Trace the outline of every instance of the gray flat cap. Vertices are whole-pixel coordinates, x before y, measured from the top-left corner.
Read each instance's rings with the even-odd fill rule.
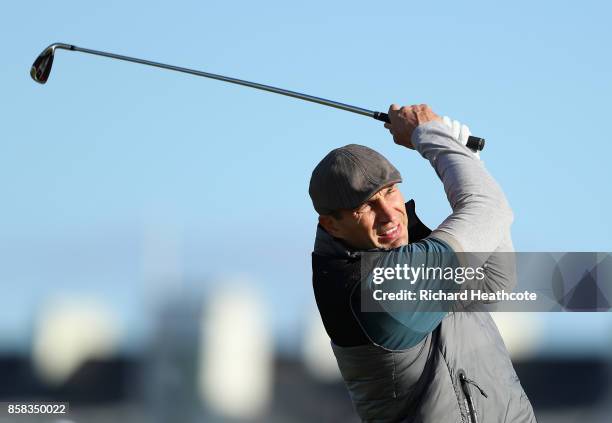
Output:
[[[364,146],[355,144],[351,144],[333,150],[322,159],[312,172],[309,188],[309,193],[316,211],[323,216],[340,209],[354,209],[367,200],[384,186],[402,181],[399,171],[383,156],[374,150]]]

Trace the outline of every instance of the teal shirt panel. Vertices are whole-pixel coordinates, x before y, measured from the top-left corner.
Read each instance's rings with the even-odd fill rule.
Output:
[[[438,326],[447,313],[440,305],[433,301],[417,301],[411,304],[410,310],[402,311],[387,306],[385,302],[379,302],[380,311],[376,312],[363,311],[360,304],[353,304],[353,310],[360,310],[356,315],[363,329],[372,342],[386,349],[393,350],[401,350],[411,348],[420,342]],[[374,267],[390,267],[395,268],[397,264],[414,268],[422,267],[427,268],[456,268],[459,264],[455,253],[447,243],[434,238],[428,238],[392,250],[370,253],[375,255],[367,266],[368,276],[360,287],[362,296],[369,295],[371,299],[375,289],[380,289],[379,285],[374,284],[372,271]],[[416,291],[421,289],[442,290],[457,289],[455,282],[441,279],[418,277],[412,286]]]

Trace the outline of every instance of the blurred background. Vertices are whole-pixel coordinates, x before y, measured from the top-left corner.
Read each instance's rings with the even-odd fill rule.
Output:
[[[433,227],[450,213],[441,184],[427,162],[414,153],[395,146],[380,122],[305,102],[186,75],[65,51],[57,52],[52,76],[45,87],[34,83],[27,74],[32,61],[50,42],[63,42],[213,72],[303,92],[383,112],[392,104],[429,103],[437,112],[467,123],[475,134],[488,139],[482,158],[505,190],[516,215],[513,230],[516,251],[611,251],[609,164],[612,146],[608,125],[612,84],[610,5],[605,2],[447,2],[425,3],[319,2],[87,2],[43,0],[2,4],[0,32],[5,43],[0,60],[0,181],[3,200],[0,241],[0,401],[70,401],[69,421],[236,422],[358,422],[338,372],[312,296],[310,260],[316,221],[307,190],[311,170],[330,149],[349,143],[362,143],[381,151],[402,171],[404,196],[415,199],[421,220]],[[495,315],[519,375],[540,422],[605,422],[612,411],[612,321],[610,313],[508,313]]]

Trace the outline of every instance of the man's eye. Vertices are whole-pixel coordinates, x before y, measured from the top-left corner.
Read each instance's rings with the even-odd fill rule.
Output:
[[[387,191],[387,195],[392,194],[395,190],[395,188],[393,187],[389,188]]]

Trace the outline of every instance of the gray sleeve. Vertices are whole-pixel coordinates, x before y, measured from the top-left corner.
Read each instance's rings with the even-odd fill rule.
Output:
[[[513,213],[501,188],[485,168],[483,163],[474,156],[469,149],[456,141],[447,127],[442,122],[432,121],[417,127],[412,136],[412,142],[418,152],[431,163],[443,184],[452,212],[429,236],[445,241],[458,253],[465,252],[481,254],[469,254],[471,267],[484,264],[487,279],[484,287],[487,291],[503,288],[508,288],[514,285],[514,261],[510,254],[491,254],[495,252],[512,252],[513,248],[511,240],[510,227],[513,220]]]

